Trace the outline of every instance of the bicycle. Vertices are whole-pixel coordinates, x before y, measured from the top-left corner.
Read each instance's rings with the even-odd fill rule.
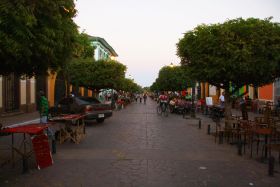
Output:
[[[157,114],[160,115],[164,114],[165,117],[169,116],[168,115],[168,108],[167,103],[162,103],[158,105],[157,108]]]

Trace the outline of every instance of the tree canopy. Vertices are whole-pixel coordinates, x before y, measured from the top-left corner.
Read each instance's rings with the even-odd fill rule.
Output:
[[[76,41],[74,50],[73,54],[76,59],[79,58],[84,58],[82,59],[89,58],[94,59],[94,48],[91,44],[91,42],[88,35],[86,33],[82,32],[83,33],[78,33],[76,36]]]
[[[132,79],[124,78],[121,82],[121,87],[119,89],[124,91],[133,93],[137,92],[141,92],[142,90],[141,86],[140,86],[133,81]]]
[[[12,72],[20,75],[24,74],[30,76],[47,73],[48,69],[55,70],[60,67],[69,60],[72,56],[75,45],[75,37],[77,33],[77,27],[72,18],[76,15],[75,5],[73,0],[61,0],[57,1],[49,0],[34,1],[24,0],[1,0],[0,5],[0,74],[8,74]]]
[[[271,22],[271,18],[263,20],[252,18],[247,19],[237,18],[239,19],[229,20],[222,24],[203,25],[197,26],[194,30],[187,32],[177,45],[177,53],[183,64],[187,64],[191,71],[191,73],[198,81],[207,82],[220,88],[224,88],[228,91],[231,85],[239,88],[245,85],[261,86],[273,82],[280,74],[280,24]]]
[[[192,83],[190,75],[188,71],[187,67],[181,66],[176,66],[172,67],[168,66],[165,66],[161,68],[159,72],[158,77],[151,87],[151,90],[156,91],[175,91],[182,90],[188,87],[192,87]]]
[[[110,60],[106,60],[93,61],[93,59],[85,58],[87,59],[81,59],[73,61],[69,64],[67,72],[71,83],[75,85],[88,87],[94,89],[110,88],[119,89],[122,87],[122,82],[125,76],[126,66],[116,61]]]

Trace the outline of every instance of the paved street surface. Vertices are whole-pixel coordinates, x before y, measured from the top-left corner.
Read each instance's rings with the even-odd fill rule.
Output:
[[[148,100],[147,104],[133,103],[124,109],[119,111],[115,111],[113,116],[102,124],[93,124],[86,127],[87,136],[79,145],[68,142],[57,146],[57,154],[53,156],[54,161],[54,165],[45,169],[37,170],[33,167],[28,174],[20,174],[20,168],[14,169],[14,174],[6,174],[2,169],[0,175],[0,186],[56,187],[89,187],[131,187],[194,187],[199,186],[222,187],[241,187],[250,186],[267,187],[271,186],[276,187],[280,185],[280,174],[276,173],[274,177],[269,177],[267,173],[268,168],[267,165],[259,162],[246,156],[238,156],[236,147],[228,144],[215,144],[213,136],[206,134],[206,125],[212,121],[205,116],[201,116],[203,126],[201,130],[198,129],[198,120],[183,119],[180,115],[173,114],[166,117],[156,115],[156,102]],[[275,167],[279,170],[279,164]]]

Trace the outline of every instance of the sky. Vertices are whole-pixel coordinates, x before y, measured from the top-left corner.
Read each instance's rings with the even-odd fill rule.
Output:
[[[75,23],[80,27],[80,31],[83,31],[90,35],[104,38],[114,49],[118,55],[117,60],[127,66],[126,78],[131,78],[138,84],[142,86],[151,86],[157,77],[160,69],[164,66],[172,64],[179,65],[180,60],[176,55],[176,45],[186,32],[192,30],[197,26],[201,24],[207,24],[222,23],[229,19],[253,17],[263,19],[273,16],[273,22],[280,22],[280,0],[76,0],[77,15],[74,19]]]

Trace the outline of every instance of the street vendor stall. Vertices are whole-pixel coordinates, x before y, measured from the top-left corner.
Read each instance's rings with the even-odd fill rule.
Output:
[[[50,118],[49,121],[57,122],[56,123],[55,128],[57,128],[53,131],[56,131],[58,135],[57,137],[60,143],[60,144],[68,140],[70,140],[77,144],[79,144],[81,141],[85,136],[85,130],[84,115],[80,114],[69,114],[67,115],[62,115]]]
[[[25,173],[28,169],[28,160],[34,152],[37,164],[38,169],[44,168],[49,166],[53,164],[53,162],[51,154],[47,135],[45,135],[44,130],[45,130],[52,124],[44,124],[37,123],[33,124],[28,124],[20,126],[11,127],[7,127],[0,130],[0,133],[6,133],[11,134],[11,160],[14,165],[15,153],[17,153],[22,157],[23,169],[23,173]],[[19,133],[23,134],[23,138],[21,142],[19,147],[15,146],[14,141],[14,135],[15,133]],[[32,144],[31,146],[30,142],[27,138],[27,134],[31,140]]]

